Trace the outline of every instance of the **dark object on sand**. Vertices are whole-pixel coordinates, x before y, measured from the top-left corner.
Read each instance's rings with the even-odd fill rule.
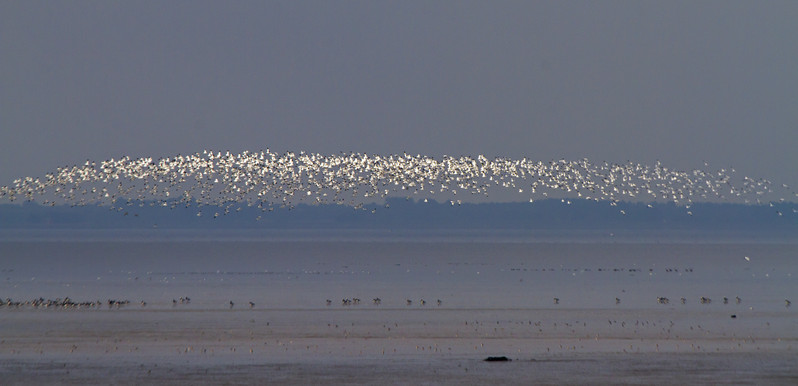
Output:
[[[732,314],[731,317],[732,319],[733,317],[733,319],[737,317],[737,315],[736,314]]]
[[[511,361],[510,359],[505,356],[496,356],[498,357],[490,356],[492,357],[488,357],[483,361],[490,362],[504,362]]]

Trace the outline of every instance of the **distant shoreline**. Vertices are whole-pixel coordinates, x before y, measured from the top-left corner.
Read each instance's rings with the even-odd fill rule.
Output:
[[[184,228],[132,229],[119,228],[115,229],[48,229],[44,228],[16,229],[0,229],[0,243],[17,242],[61,242],[68,241],[81,242],[104,241],[159,242],[206,242],[229,241],[249,242],[272,241],[336,241],[359,242],[401,242],[405,241],[420,242],[487,243],[553,243],[601,244],[616,243],[620,244],[659,243],[669,244],[718,243],[733,244],[737,243],[754,244],[798,244],[798,235],[790,230],[772,231],[718,230],[600,230],[486,230],[463,229],[435,230],[332,229],[188,229]]]

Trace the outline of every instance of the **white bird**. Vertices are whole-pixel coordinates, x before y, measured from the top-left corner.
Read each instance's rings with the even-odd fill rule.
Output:
[[[663,166],[660,162],[650,165],[635,163],[592,163],[586,159],[575,160],[537,161],[526,159],[488,158],[483,155],[435,158],[421,155],[372,155],[360,153],[340,153],[336,155],[286,152],[280,155],[267,149],[261,152],[224,153],[207,150],[189,155],[135,158],[127,156],[98,162],[90,160],[46,173],[43,178],[25,177],[17,179],[7,186],[0,186],[0,199],[36,201],[49,205],[103,205],[122,210],[123,206],[142,205],[149,201],[155,206],[215,206],[224,208],[209,212],[216,218],[239,211],[231,211],[231,204],[257,205],[266,212],[278,207],[291,209],[300,203],[349,205],[359,210],[375,210],[367,205],[374,199],[413,192],[426,203],[436,192],[452,204],[462,205],[462,192],[488,196],[496,188],[518,196],[518,201],[529,201],[555,194],[566,204],[573,199],[604,200],[614,206],[621,201],[647,201],[650,208],[661,202],[673,202],[688,209],[693,201],[746,202],[784,202],[785,196],[794,197],[787,184],[775,184],[768,180],[736,176],[733,168],[724,168],[714,171],[709,168],[681,171]],[[772,200],[766,197],[777,194],[784,196]],[[778,215],[787,216],[783,210],[777,210]],[[201,208],[195,215],[203,217]]]

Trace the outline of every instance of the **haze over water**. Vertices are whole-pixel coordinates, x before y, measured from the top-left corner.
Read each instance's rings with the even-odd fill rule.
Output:
[[[537,2],[372,2],[284,1],[193,2],[0,2],[0,257],[0,383],[5,384],[540,384],[798,384],[798,283],[798,168],[796,19],[798,3],[789,1]]]

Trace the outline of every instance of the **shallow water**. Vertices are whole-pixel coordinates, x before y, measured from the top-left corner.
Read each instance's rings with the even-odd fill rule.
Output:
[[[656,297],[668,297],[673,305],[698,310],[726,306],[729,310],[753,307],[758,310],[780,310],[798,291],[798,245],[790,243],[701,243],[511,242],[456,240],[431,241],[359,240],[340,241],[320,240],[247,240],[207,239],[159,241],[141,240],[9,241],[0,243],[0,297],[21,300],[69,297],[74,300],[128,299],[135,303],[146,301],[149,307],[171,307],[173,298],[190,297],[192,308],[211,309],[228,306],[230,301],[243,305],[254,301],[256,308],[325,308],[327,298],[339,307],[342,299],[361,298],[361,306],[370,306],[373,298],[380,298],[382,308],[407,307],[407,300],[420,307],[422,298],[433,307],[440,298],[443,307],[470,308],[536,308],[550,306],[582,308],[612,306],[623,308],[657,308]],[[701,296],[715,300],[709,305],[698,304]],[[730,304],[721,304],[724,296]]]
[[[794,384],[798,377],[798,307],[786,307],[784,300],[798,298],[796,243],[790,239],[773,242],[725,239],[620,242],[604,237],[567,240],[517,237],[480,239],[460,234],[429,238],[353,237],[234,237],[205,233],[164,239],[157,237],[22,238],[0,242],[0,297],[17,300],[70,298],[76,301],[127,299],[132,303],[121,307],[54,309],[25,305],[1,308],[0,376],[7,384],[164,383],[180,384],[217,383],[361,384],[486,383],[527,384],[686,383]],[[485,363],[480,360],[492,355],[508,355],[512,363]],[[342,305],[342,299],[362,298],[361,304]],[[701,296],[712,298],[712,304],[700,304]],[[669,297],[669,304],[658,304],[657,297]]]
[[[153,363],[141,365],[76,365],[66,362],[39,364],[19,362],[6,363],[2,373],[6,385],[31,384],[32,380],[40,384],[232,384],[262,384],[305,385],[311,383],[361,385],[386,384],[449,384],[456,385],[504,384],[513,385],[544,384],[713,384],[762,385],[789,385],[798,382],[798,373],[795,369],[796,355],[786,356],[782,354],[649,354],[622,354],[580,355],[563,358],[527,359],[501,363],[486,363],[477,359],[457,358],[436,361],[418,360],[359,360],[355,362],[330,364],[304,363],[267,363],[232,365],[199,365],[193,364],[173,366]]]

